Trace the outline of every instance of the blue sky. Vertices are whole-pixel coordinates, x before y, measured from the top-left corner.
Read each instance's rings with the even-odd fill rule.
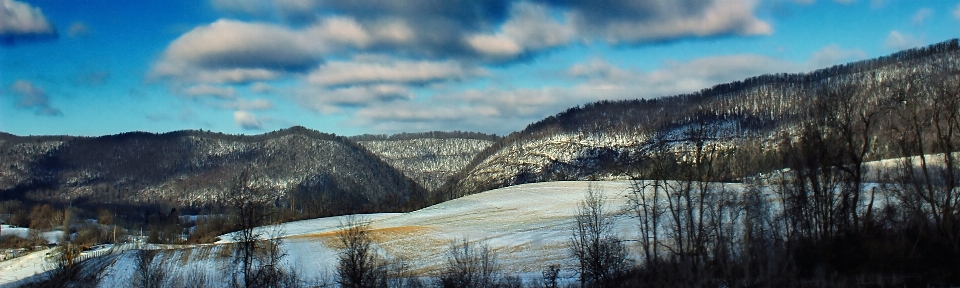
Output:
[[[803,72],[951,39],[960,36],[960,1],[908,0],[618,0],[596,1],[550,0],[511,1],[387,0],[278,0],[126,1],[0,0],[0,131],[21,135],[67,134],[92,136],[134,131],[164,132],[187,129],[203,129],[228,133],[257,134],[296,125],[341,135],[458,130],[505,134],[573,106],[604,99],[650,98],[691,92],[722,83],[766,73]]]

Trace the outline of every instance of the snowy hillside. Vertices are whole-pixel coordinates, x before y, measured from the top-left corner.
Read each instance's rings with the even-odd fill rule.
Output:
[[[417,139],[368,141],[358,141],[358,143],[377,155],[386,162],[423,186],[428,190],[434,190],[438,188],[452,176],[469,163],[478,153],[491,145],[494,141],[475,139],[449,138],[445,139],[427,138]]]
[[[554,182],[523,185],[489,191],[450,201],[413,212],[400,214],[378,214],[363,216],[371,221],[372,235],[379,240],[380,247],[388,256],[415,259],[413,265],[414,270],[424,274],[433,274],[446,259],[445,251],[451,241],[465,238],[471,241],[484,241],[500,254],[500,261],[508,272],[537,274],[549,265],[572,266],[572,257],[565,251],[577,209],[591,183],[603,191],[607,197],[608,211],[616,212],[626,203],[625,192],[630,186],[630,181],[613,181],[609,182]],[[319,251],[321,255],[333,255],[337,252],[331,247],[336,241],[335,235],[341,219],[324,218],[287,223],[285,229],[288,237],[287,245],[293,262],[306,264],[298,267],[317,267],[321,270],[334,271],[336,262],[310,255]],[[634,224],[625,216],[619,216],[617,221],[621,236],[628,239],[636,237],[629,232]]]
[[[924,98],[938,93],[893,89],[889,87],[910,87],[904,79],[931,79],[960,69],[960,47],[955,40],[923,48],[905,51],[885,57],[830,67],[806,73],[763,75],[719,85],[691,93],[661,98],[615,101],[601,101],[572,108],[527,126],[524,130],[511,134],[482,152],[461,172],[443,186],[438,193],[450,199],[495,188],[527,183],[564,180],[623,179],[643,168],[635,165],[645,157],[659,157],[660,151],[651,154],[650,148],[666,143],[670,152],[680,159],[690,156],[687,148],[698,140],[714,141],[725,149],[737,148],[744,152],[731,157],[763,157],[762,153],[780,151],[782,144],[798,141],[802,129],[820,129],[809,135],[832,135],[838,131],[869,134],[870,144],[864,156],[869,160],[900,156],[893,128],[905,121],[897,117],[908,112],[887,113],[905,106],[899,103],[923,103],[929,105],[938,101]],[[761,171],[741,171],[730,178],[744,177]],[[691,137],[691,133],[702,127],[709,133]],[[936,87],[940,83],[932,82],[919,85],[925,87]],[[857,113],[872,115],[868,118],[851,117]],[[734,161],[750,162],[754,160],[740,158]],[[924,106],[918,109],[931,109],[936,107]]]

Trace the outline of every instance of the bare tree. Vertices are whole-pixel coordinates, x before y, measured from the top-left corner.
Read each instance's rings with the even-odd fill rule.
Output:
[[[197,288],[209,287],[212,284],[207,281],[214,280],[208,277],[207,272],[203,269],[198,267],[194,267],[185,271],[181,270],[180,272],[173,276],[168,287]]]
[[[956,252],[960,252],[960,192],[960,158],[955,152],[960,149],[960,71],[941,71],[942,76],[925,78],[918,75],[911,75],[901,80],[897,94],[902,104],[897,111],[902,122],[901,126],[897,128],[897,136],[902,155],[907,156],[899,164],[899,170],[896,176],[900,200],[917,220],[931,224],[932,228],[945,243]]]
[[[376,251],[369,233],[369,223],[358,218],[348,218],[347,222],[340,225],[341,230],[337,235],[339,242],[343,246],[339,257],[337,271],[340,285],[344,287],[386,287],[387,275],[386,261]]]
[[[624,274],[630,267],[627,257],[626,248],[614,232],[612,218],[605,210],[604,206],[605,198],[602,192],[595,189],[592,184],[588,188],[587,193],[579,208],[571,240],[571,252],[578,262],[581,286],[592,285],[604,286],[611,285],[613,281]]]
[[[623,209],[630,212],[638,219],[639,243],[645,267],[652,267],[659,262],[661,248],[660,244],[661,228],[663,221],[663,216],[666,211],[665,190],[668,185],[667,180],[671,165],[675,162],[668,148],[664,133],[660,132],[652,136],[654,147],[646,154],[654,156],[645,159],[646,169],[645,173],[640,173],[632,180],[630,193],[627,197],[628,202]]]
[[[232,237],[235,243],[233,256],[236,269],[233,281],[235,286],[250,287],[280,287],[291,280],[287,279],[294,276],[280,267],[280,262],[285,255],[282,249],[282,226],[275,225],[270,228],[258,228],[268,224],[277,224],[273,210],[262,191],[251,178],[249,170],[245,169],[237,178],[228,201],[235,210],[235,225],[239,230],[233,233]]]
[[[498,261],[496,253],[486,244],[478,244],[472,243],[466,239],[462,239],[459,241],[450,242],[447,259],[447,264],[442,270],[437,282],[438,286],[445,287],[456,287],[477,288],[496,287],[500,282],[503,277]]]
[[[555,288],[559,287],[559,276],[560,270],[557,265],[550,265],[542,272],[541,285],[546,288]]]
[[[152,250],[140,249],[132,251],[134,258],[134,273],[130,280],[129,284],[133,287],[154,288],[165,287],[165,281],[167,280],[168,276],[167,270],[163,267],[162,263],[158,263],[154,260],[157,254],[157,250]]]

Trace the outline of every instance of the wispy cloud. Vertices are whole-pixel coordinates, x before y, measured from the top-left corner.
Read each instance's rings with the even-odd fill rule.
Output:
[[[843,49],[835,45],[829,45],[810,55],[807,61],[801,63],[782,60],[765,56],[747,54],[707,57],[684,62],[668,61],[662,63],[660,69],[648,71],[620,67],[601,59],[595,59],[571,66],[566,72],[569,81],[576,84],[569,87],[554,87],[506,89],[492,86],[480,89],[473,89],[434,96],[426,99],[415,99],[373,104],[360,108],[349,124],[367,128],[377,133],[394,133],[404,131],[418,131],[464,129],[502,134],[522,129],[524,125],[562,111],[573,106],[600,100],[651,98],[692,92],[719,84],[768,73],[809,71],[849,61],[863,59],[866,55],[863,51]]]
[[[393,59],[386,56],[359,56],[350,61],[326,62],[310,73],[307,79],[311,83],[323,86],[351,86],[355,85],[393,83],[398,84],[422,84],[439,81],[460,80],[486,74],[485,70],[449,60],[445,61],[414,61]]]
[[[270,101],[265,99],[256,99],[252,100],[240,99],[235,100],[218,104],[222,108],[233,110],[255,111],[266,110],[270,110],[274,108],[274,104]]]
[[[920,26],[924,24],[929,18],[933,16],[933,10],[929,8],[922,8],[915,12],[911,18],[911,22],[916,26]]]
[[[45,92],[40,88],[36,86],[31,82],[24,80],[17,80],[10,88],[11,91],[17,98],[16,106],[20,108],[33,110],[35,114],[47,116],[59,116],[63,115],[60,109],[53,107],[50,102],[49,98]]]
[[[85,86],[99,86],[105,84],[110,79],[111,75],[110,71],[103,70],[98,71],[85,71],[78,74],[75,80],[77,84]]]
[[[903,33],[896,30],[892,30],[888,35],[883,45],[887,48],[898,50],[908,49],[922,45],[922,41],[919,39],[909,34]]]
[[[68,35],[75,38],[78,37],[86,37],[91,35],[91,29],[86,23],[81,21],[77,21],[72,23],[68,29]]]
[[[223,86],[219,86],[204,84],[189,87],[178,92],[182,95],[190,97],[214,97],[222,99],[231,99],[235,98],[236,92],[233,87]]]

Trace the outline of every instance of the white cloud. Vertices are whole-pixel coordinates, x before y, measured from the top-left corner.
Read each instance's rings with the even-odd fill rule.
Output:
[[[474,35],[467,38],[466,40],[472,49],[481,54],[496,57],[513,57],[523,52],[523,48],[515,40],[503,35]]]
[[[512,8],[510,17],[503,25],[500,32],[493,34],[477,34],[466,37],[466,41],[473,50],[485,56],[496,58],[505,58],[514,57],[528,51],[534,51],[567,44],[574,35],[573,29],[567,25],[561,24],[550,16],[546,6],[522,2],[515,4]]]
[[[367,57],[359,56],[348,62],[346,61],[328,62],[311,72],[307,79],[311,83],[323,86],[346,86],[383,83],[421,84],[438,81],[459,80],[485,74],[482,69],[467,67],[463,64],[451,60],[443,61],[420,61],[398,60],[385,57]]]
[[[288,71],[303,71],[314,65],[321,59],[312,44],[294,31],[273,24],[240,22],[231,20],[219,20],[211,24],[198,27],[174,40],[165,50],[161,59],[153,68],[149,78],[169,79],[186,82],[227,83],[240,83],[273,79]]]
[[[393,28],[375,27],[374,33],[369,32],[351,17],[330,17],[302,29],[297,30],[270,23],[246,22],[222,19],[207,25],[197,27],[177,38],[167,47],[148,75],[148,80],[170,80],[178,82],[199,83],[233,84],[273,80],[292,74],[303,73],[319,64],[325,56],[380,43],[403,41],[409,32],[401,25]],[[385,25],[399,23],[387,21]]]
[[[933,10],[929,8],[922,8],[915,12],[911,18],[912,23],[917,26],[923,25],[926,20],[933,16]]]
[[[892,30],[888,35],[884,43],[885,47],[898,50],[908,49],[922,45],[922,41],[909,34],[902,33],[896,30]]]
[[[22,39],[43,38],[56,37],[57,33],[56,29],[49,21],[40,9],[18,1],[10,0],[0,0],[0,43],[10,44]]]
[[[171,61],[183,61],[204,68],[268,68],[286,70],[304,69],[319,59],[312,45],[295,32],[283,27],[265,23],[251,23],[228,20],[219,20],[209,25],[198,27],[183,35],[170,44],[164,52],[164,59]]]
[[[203,84],[200,85],[192,86],[182,90],[179,94],[192,97],[214,97],[222,99],[231,99],[235,97],[235,91],[233,87],[226,87]]]
[[[10,89],[11,91],[17,98],[16,106],[20,108],[33,110],[35,114],[47,116],[59,116],[63,114],[61,110],[56,108],[51,105],[49,98],[45,92],[41,88],[37,87],[31,82],[24,80],[18,80],[13,83]]]
[[[645,0],[643,1],[614,1],[613,4],[599,1],[585,1],[584,7],[572,11],[570,20],[584,39],[598,39],[612,43],[638,43],[664,41],[694,37],[705,37],[721,35],[768,35],[772,33],[772,26],[753,15],[757,3],[752,0],[710,0],[706,1],[692,0],[662,1]]]
[[[253,114],[249,112],[240,110],[234,112],[234,120],[235,124],[242,128],[246,130],[262,130],[263,126],[262,122]]]
[[[958,20],[960,20],[960,4],[958,4],[954,10],[952,12],[953,17]]]

